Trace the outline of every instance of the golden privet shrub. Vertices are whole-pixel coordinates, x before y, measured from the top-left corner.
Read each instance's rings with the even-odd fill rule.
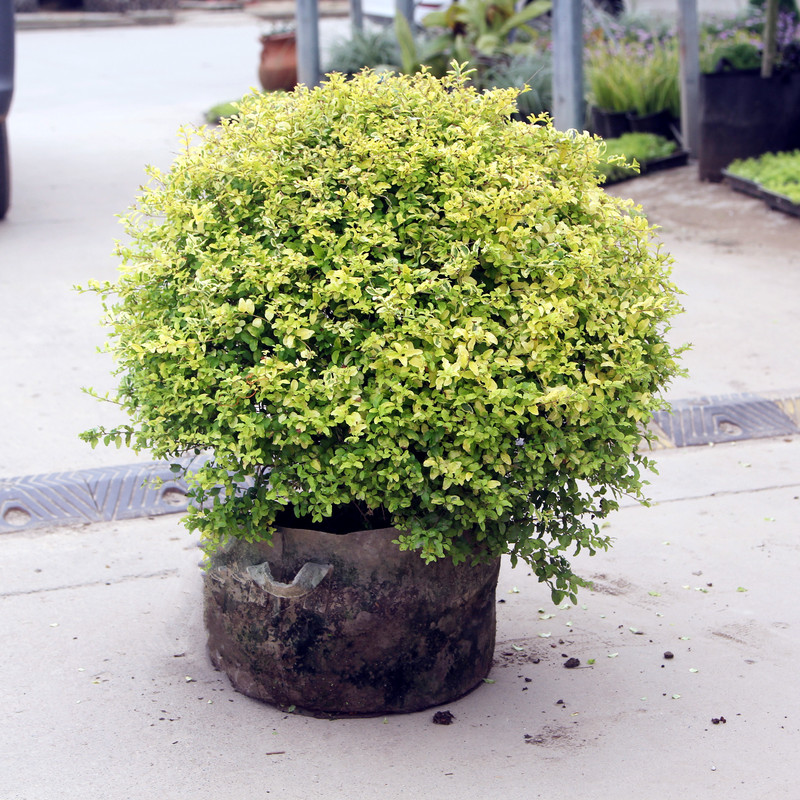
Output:
[[[183,151],[167,174],[151,168],[151,181],[125,219],[129,242],[118,247],[123,264],[116,283],[91,285],[104,299],[111,349],[118,362],[119,387],[114,398],[130,414],[132,425],[84,433],[88,441],[125,442],[165,459],[203,452],[211,457],[191,478],[194,503],[187,520],[211,548],[226,538],[269,539],[276,515],[289,504],[318,521],[353,503],[366,520],[392,520],[401,547],[417,550],[423,559],[480,560],[506,553],[529,564],[559,602],[580,584],[567,559],[568,552],[607,547],[599,526],[623,493],[641,497],[641,426],[661,404],[657,392],[677,372],[676,353],[665,338],[669,320],[679,309],[667,258],[651,240],[651,228],[639,213],[597,186],[602,143],[588,135],[558,132],[543,118],[532,124],[512,121],[516,90],[477,93],[458,68],[444,79],[363,73],[350,81],[332,74],[323,85],[286,94],[252,94],[220,129],[186,132]]]

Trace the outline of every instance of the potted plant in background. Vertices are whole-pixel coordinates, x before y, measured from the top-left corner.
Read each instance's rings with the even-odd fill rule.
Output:
[[[389,27],[373,29],[354,30],[349,37],[338,40],[333,43],[328,54],[326,65],[326,72],[337,72],[351,76],[366,68],[377,70],[394,69],[398,71],[401,63],[400,51],[393,30]]]
[[[593,131],[606,138],[616,138],[631,130],[675,139],[680,103],[677,48],[674,41],[661,42],[655,39],[646,43],[603,41],[590,46],[587,56],[587,84]]]
[[[770,0],[767,14],[762,10],[752,10],[747,18],[729,21],[724,25],[709,25],[704,35],[701,55],[700,106],[700,132],[698,166],[701,179],[715,181],[722,180],[724,168],[734,160],[757,156],[768,151],[792,150],[800,146],[800,25],[795,9],[777,10],[778,2]]]
[[[260,37],[261,49],[258,72],[259,81],[264,91],[291,91],[297,83],[297,49],[296,32],[292,26],[276,27]]]
[[[417,71],[424,65],[435,75],[444,75],[453,59],[472,68],[471,82],[479,89],[514,88],[519,90],[517,116],[527,120],[551,109],[552,101],[552,60],[549,50],[550,43],[549,24],[546,17],[552,6],[551,0],[535,0],[518,11],[513,0],[466,0],[426,15],[422,20],[424,30],[414,33],[403,14],[395,15],[395,31],[400,50],[402,70],[409,75]]]
[[[201,454],[208,460],[189,470],[193,503],[185,523],[200,532],[210,560],[205,580],[210,653],[238,689],[255,697],[324,714],[357,714],[415,710],[456,698],[480,683],[491,666],[494,637],[494,591],[500,555],[526,563],[559,603],[583,584],[567,560],[572,551],[597,551],[610,545],[600,526],[623,494],[641,497],[643,424],[660,405],[659,389],[677,373],[676,352],[664,336],[678,306],[668,264],[643,216],[602,190],[595,175],[603,144],[590,135],[559,133],[543,118],[533,125],[511,120],[517,91],[478,92],[456,66],[445,78],[362,73],[351,80],[336,74],[314,90],[249,95],[219,131],[186,131],[186,147],[167,174],[151,168],[152,181],[125,220],[130,240],[118,247],[123,264],[117,282],[90,285],[102,296],[120,382],[114,398],[131,416],[130,426],[86,432],[86,441],[124,441],[166,460]]]

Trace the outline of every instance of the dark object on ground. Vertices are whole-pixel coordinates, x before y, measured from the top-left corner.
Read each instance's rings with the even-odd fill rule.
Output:
[[[672,659],[674,658],[674,654],[670,651],[666,651],[665,653],[664,651],[663,657],[666,659]]]
[[[433,723],[441,725],[449,725],[453,723],[456,717],[448,710],[445,711],[440,711],[436,712],[433,716]]]
[[[717,725],[721,723],[725,724],[727,722],[726,717],[722,716],[718,718],[712,718],[711,722],[715,725]]]
[[[800,147],[800,72],[775,73],[771,78],[762,78],[757,70],[725,72],[702,75],[700,85],[700,116],[699,177],[703,180],[722,181],[722,172],[732,161],[760,155],[766,152],[788,151]]]
[[[580,660],[573,657],[568,659],[564,663],[564,668],[577,668],[580,664]]]
[[[272,545],[236,540],[213,554],[205,579],[205,617],[210,657],[215,666],[225,671],[238,691],[281,707],[293,706],[324,716],[360,716],[417,711],[456,700],[480,684],[491,668],[495,641],[495,592],[500,560],[474,567],[445,560],[426,565],[415,551],[400,551],[393,542],[399,534],[394,528],[358,531],[342,535],[287,527],[277,529]]]

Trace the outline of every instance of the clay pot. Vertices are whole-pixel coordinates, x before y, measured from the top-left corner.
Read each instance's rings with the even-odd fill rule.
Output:
[[[262,48],[258,73],[260,83],[265,91],[274,91],[279,90],[290,91],[297,85],[297,53],[296,36],[294,30],[289,32],[265,35],[261,37]]]
[[[205,576],[205,617],[210,657],[216,667],[226,672],[237,691],[281,707],[295,706],[322,716],[363,716],[416,711],[459,698],[480,684],[491,668],[495,639],[495,595],[500,559],[482,566],[454,565],[448,559],[426,565],[416,552],[402,552],[392,543],[399,531],[389,528],[336,535],[319,531],[279,528],[271,546],[234,541],[222,552],[216,554]]]

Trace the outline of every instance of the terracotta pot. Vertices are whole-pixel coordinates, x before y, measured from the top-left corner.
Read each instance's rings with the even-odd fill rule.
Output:
[[[210,657],[216,667],[226,672],[234,687],[244,694],[282,707],[293,706],[324,716],[363,716],[416,711],[460,698],[481,683],[491,668],[495,639],[495,595],[500,559],[481,566],[454,565],[448,560],[426,565],[415,552],[401,552],[392,542],[399,533],[392,528],[337,535],[318,531],[279,528],[271,546],[234,541],[224,552],[216,554],[205,576],[205,617]]]
[[[264,90],[269,91],[281,90],[290,91],[297,85],[297,49],[295,31],[261,36],[262,49],[258,73],[260,82]]]

